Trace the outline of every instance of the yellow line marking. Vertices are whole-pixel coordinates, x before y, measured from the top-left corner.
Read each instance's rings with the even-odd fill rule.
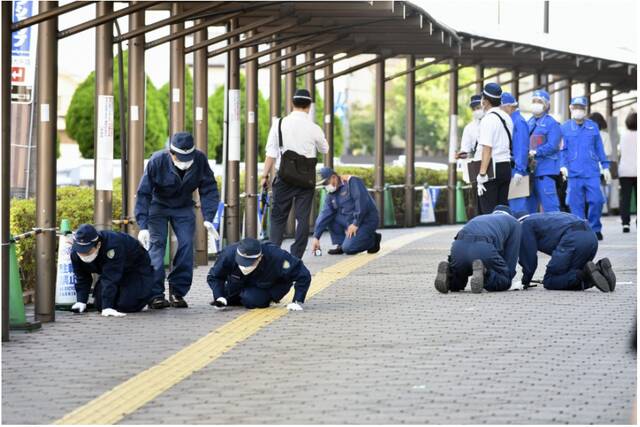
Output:
[[[259,310],[251,310],[211,332],[158,364],[138,374],[56,421],[55,424],[114,424],[121,420],[175,385],[211,363],[238,344],[287,313],[285,306],[292,299],[291,292],[283,301],[281,305]],[[441,228],[437,230],[415,232],[398,237],[384,243],[383,249],[377,254],[371,255],[366,253],[353,256],[324,269],[314,275],[307,299],[315,295],[362,266],[417,240],[449,228]]]

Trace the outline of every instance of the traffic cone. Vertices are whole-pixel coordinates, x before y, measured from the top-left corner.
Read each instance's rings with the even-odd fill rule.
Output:
[[[456,185],[456,223],[467,223],[466,208],[464,199],[464,195],[462,187],[462,184],[459,180]]]
[[[324,207],[327,194],[326,188],[322,187],[319,192],[320,194],[318,210],[318,213],[320,213]]]
[[[25,330],[29,331],[40,328],[41,324],[38,322],[27,322],[25,312],[22,288],[20,278],[16,252],[15,243],[10,236],[10,258],[9,262],[10,280],[10,292],[9,296],[10,308],[10,329],[17,330]]]
[[[391,191],[388,184],[385,184],[384,193],[384,227],[392,226],[396,226],[397,224],[395,216],[395,211],[392,198]]]
[[[75,287],[76,279],[70,257],[72,246],[72,241],[69,235],[71,232],[70,220],[66,219],[61,220],[60,230],[57,271],[55,305],[56,309],[63,310],[70,310],[71,307],[77,300]]]

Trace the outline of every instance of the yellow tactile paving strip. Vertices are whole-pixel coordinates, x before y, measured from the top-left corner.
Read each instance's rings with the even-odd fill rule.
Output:
[[[272,322],[287,314],[286,304],[291,301],[291,293],[285,297],[280,305],[265,309],[249,311],[213,331],[156,365],[140,373],[56,421],[55,424],[114,424],[188,377],[214,361],[239,343],[250,337]],[[352,256],[315,274],[307,298],[311,298],[335,282],[345,277],[359,268],[385,255],[415,241],[446,229],[441,228],[437,230],[415,232],[384,242],[382,250],[376,255],[364,254]]]

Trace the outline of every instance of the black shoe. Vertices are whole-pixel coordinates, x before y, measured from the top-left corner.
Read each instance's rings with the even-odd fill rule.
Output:
[[[169,307],[170,305],[169,301],[168,301],[163,297],[154,297],[148,305],[151,309],[163,309]]]
[[[603,236],[601,232],[597,232],[595,233],[598,240],[601,241],[603,240]]]
[[[589,261],[585,266],[583,270],[586,281],[590,284],[596,287],[603,292],[610,292],[610,288],[609,284],[607,280],[599,270],[597,266],[593,262]]]
[[[630,225],[626,224],[628,225],[623,225],[623,233],[629,233],[630,231]]]
[[[472,269],[473,273],[470,281],[470,285],[472,293],[481,293],[484,288],[484,279],[485,269],[482,260],[474,260],[472,264]]]
[[[178,308],[188,308],[188,304],[187,303],[182,296],[171,295],[170,297],[170,301],[171,307]]]
[[[328,250],[327,253],[330,255],[339,255],[344,254],[344,251],[343,251],[341,246],[336,246],[336,248]]]
[[[449,270],[449,263],[445,261],[441,261],[438,266],[437,273],[434,285],[437,290],[441,293],[445,294],[449,292],[450,275]]]
[[[368,253],[372,254],[376,253],[380,251],[381,234],[376,232],[375,235],[375,242],[374,246],[367,251]]]
[[[597,266],[600,272],[605,278],[609,285],[611,293],[615,290],[616,284],[616,276],[612,269],[611,261],[607,258],[603,258],[597,262]]]

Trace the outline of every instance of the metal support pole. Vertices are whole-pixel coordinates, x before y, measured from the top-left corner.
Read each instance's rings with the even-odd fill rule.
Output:
[[[245,191],[246,195],[245,206],[245,237],[257,238],[257,196],[258,192],[257,175],[258,143],[258,90],[257,86],[258,72],[257,60],[253,60],[245,63],[246,83],[246,128],[245,135],[246,139],[245,148]],[[257,46],[251,46],[246,48],[246,53],[250,55],[257,52]],[[255,34],[255,30],[246,35],[250,37]]]
[[[113,112],[113,47],[112,43],[113,31],[113,23],[112,21],[96,27],[95,83],[95,106],[94,111],[96,128],[100,127],[100,120],[113,120],[113,116],[100,118],[100,104],[108,105],[110,103]],[[95,227],[99,230],[110,230],[112,226],[112,190],[99,190],[102,173],[109,174],[101,169],[110,167],[108,147],[101,147],[105,142],[101,142],[99,132],[95,132],[94,141],[94,195],[94,217]],[[96,6],[96,17],[113,13],[113,3],[106,1],[99,1]],[[100,159],[103,155],[107,159],[103,165]],[[100,153],[105,148],[105,153]]]
[[[285,113],[288,114],[293,110],[292,99],[294,94],[296,90],[296,73],[288,73],[285,77]],[[296,66],[296,57],[291,57],[286,60],[285,65],[287,69]],[[286,49],[286,54],[293,52],[296,46],[293,46]]]
[[[185,82],[184,38],[180,38],[170,41],[170,86],[171,90],[170,97],[170,136],[177,132],[185,130],[184,124],[185,112],[184,104],[185,100],[184,88]],[[179,2],[171,2],[171,15],[180,15],[182,7]],[[181,22],[170,25],[170,29],[171,33],[180,31],[184,29],[184,23]]]
[[[591,81],[584,83],[584,95],[587,99],[587,114],[591,114],[591,94],[592,96],[591,87]]]
[[[279,61],[273,63],[270,67],[270,112],[271,120],[270,124],[273,124],[276,118],[280,117],[282,113],[281,74],[281,64]],[[278,49],[271,54],[271,59],[277,59],[280,55],[280,50]],[[273,47],[277,46],[277,41],[271,44]]]
[[[515,68],[512,72],[511,90],[512,94],[517,101],[519,97],[519,92],[520,82],[519,75],[520,77],[519,69]]]
[[[613,90],[610,88],[606,90],[606,101],[605,105],[606,119],[608,122],[608,127],[609,129],[613,129],[612,123],[613,117]]]
[[[476,94],[482,94],[483,89],[484,85],[484,66],[482,65],[476,65],[475,69],[476,71]]]
[[[37,103],[39,107],[37,134],[37,169],[36,202],[36,227],[47,228],[56,227],[56,166],[57,106],[58,46],[56,35],[58,19],[54,18],[39,24],[38,50],[37,57],[38,68],[37,77]],[[43,322],[55,322],[56,234],[49,232],[36,235],[36,289],[35,312],[36,320]],[[41,13],[57,8],[58,2],[40,1],[39,6]]]
[[[533,90],[540,88],[541,84],[541,73],[537,72],[533,74]]]
[[[384,227],[384,132],[385,128],[384,123],[385,91],[385,64],[384,57],[379,56],[379,61],[375,65],[375,119],[374,140],[375,152],[374,175],[374,188],[375,200],[379,215],[379,227]]]
[[[334,151],[334,92],[333,79],[324,80],[324,133],[329,147],[328,152],[324,157],[324,165],[333,169],[334,163],[334,158],[336,153]],[[333,74],[333,67],[331,63],[324,68],[324,75],[329,75]]]
[[[415,193],[414,189],[415,185],[415,70],[407,74],[406,83],[406,103],[407,107],[406,120],[405,175],[405,227],[415,227],[415,214],[414,210],[415,198]],[[413,69],[415,66],[415,56],[411,55],[407,57],[407,69]]]
[[[316,96],[315,85],[315,72],[305,74],[305,82],[306,88],[310,93],[312,101],[309,114],[313,122],[315,122],[316,103],[315,100]],[[315,58],[315,54],[312,52],[307,52],[305,58],[306,61],[310,61]]]
[[[228,69],[229,75],[228,96],[228,111],[229,119],[227,123],[228,140],[226,172],[225,194],[225,216],[224,214],[226,235],[228,243],[233,243],[240,240],[239,214],[240,209],[239,202],[239,174],[240,152],[240,80],[239,49],[232,49],[228,55]],[[232,31],[238,28],[238,20],[235,18],[230,21],[227,31]],[[234,36],[233,38],[229,39],[229,43],[233,43],[238,40],[238,36]]]
[[[144,55],[144,36],[139,36],[129,40],[128,77],[129,134],[128,155],[128,185],[129,189],[128,196],[128,211],[125,213],[129,219],[135,217],[136,190],[144,171],[145,101],[145,89],[146,85]],[[145,26],[145,13],[143,9],[130,15],[130,31]],[[129,234],[136,237],[139,230],[137,224],[129,224],[128,229]]]
[[[196,148],[204,153],[208,157],[208,68],[207,49],[203,48],[194,52],[194,82],[193,91],[194,137]],[[203,224],[205,219],[200,208],[201,203],[198,191],[194,191],[193,197],[196,202],[196,233],[195,248],[196,252],[195,261],[197,265],[204,266],[208,264],[208,236]],[[194,43],[198,43],[207,39],[207,31],[206,27],[194,34]],[[205,21],[201,19],[194,22],[197,26]]]
[[[11,32],[12,12],[12,2],[3,2],[1,6],[2,32],[2,78],[1,92],[2,102],[2,150],[1,154],[2,170],[2,185],[1,203],[3,208],[1,212],[1,235],[0,239],[1,247],[2,266],[1,270],[2,296],[2,342],[9,341],[10,308],[9,303],[10,278],[9,271],[9,238],[10,232],[9,227],[10,207],[10,167],[11,139],[10,118],[11,102],[10,97],[11,73],[7,71],[11,66],[11,50],[12,36]]]
[[[458,97],[458,65],[456,60],[451,60],[450,64],[453,71],[450,75],[449,79],[449,111],[450,115],[449,130],[449,150],[448,181],[447,187],[448,195],[448,203],[447,222],[453,225],[456,221],[456,183],[457,179],[455,153],[458,145],[457,140]]]

